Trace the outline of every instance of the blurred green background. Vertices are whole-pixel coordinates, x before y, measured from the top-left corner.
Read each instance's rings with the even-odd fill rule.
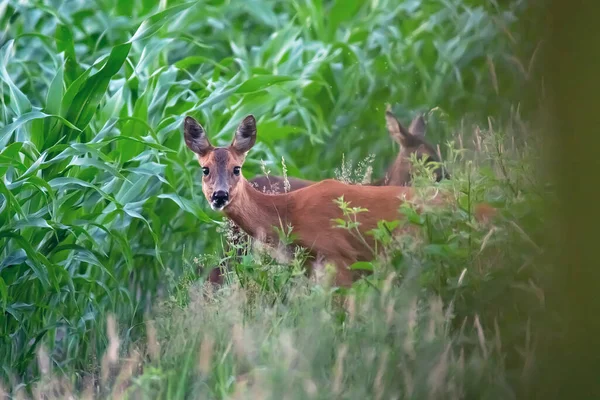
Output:
[[[39,375],[35,354],[41,343],[48,347],[55,367],[76,375],[99,368],[95,363],[108,344],[104,326],[108,312],[118,316],[123,343],[134,343],[145,335],[144,317],[156,302],[173,296],[172,285],[195,268],[192,260],[200,255],[220,254],[221,244],[217,230],[218,215],[209,210],[201,192],[199,167],[182,140],[181,123],[186,114],[195,117],[206,129],[213,143],[226,144],[240,120],[250,112],[258,118],[258,141],[244,167],[245,178],[261,172],[261,160],[272,174],[280,175],[284,157],[288,175],[314,180],[335,177],[345,161],[356,165],[373,153],[373,177],[380,177],[398,151],[385,130],[384,110],[387,102],[405,125],[419,112],[426,113],[428,141],[439,145],[444,159],[456,157],[446,144],[461,141],[460,147],[476,149],[479,129],[502,132],[527,129],[523,121],[540,121],[540,104],[550,85],[541,77],[542,68],[559,68],[560,62],[544,63],[542,35],[548,27],[546,2],[467,0],[329,0],[234,0],[190,2],[164,1],[7,1],[0,3],[0,215],[0,357],[7,382],[30,381]],[[533,191],[524,167],[521,175],[493,182],[514,193],[498,203],[517,203]],[[512,150],[537,153],[527,147],[527,135],[512,137]],[[493,150],[469,156],[484,164],[501,154]],[[488,187],[482,184],[480,196],[485,199]],[[476,309],[478,296],[468,299]],[[545,220],[538,215],[529,224]],[[544,179],[553,174],[543,168]]]

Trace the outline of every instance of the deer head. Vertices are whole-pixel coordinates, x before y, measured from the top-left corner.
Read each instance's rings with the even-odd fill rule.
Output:
[[[184,136],[187,147],[195,153],[203,172],[202,183],[203,192],[213,210],[220,211],[227,207],[235,197],[240,188],[240,182],[244,179],[241,172],[241,168],[244,162],[247,152],[254,146],[256,139],[256,122],[254,116],[248,114],[237,128],[232,143],[226,147],[213,147],[209,141],[205,131],[201,125],[191,117],[186,117],[184,124]]]
[[[400,146],[400,151],[395,161],[389,168],[387,174],[388,180],[387,185],[400,186],[408,185],[411,181],[412,169],[411,155],[414,153],[417,159],[425,159],[429,162],[441,162],[435,150],[425,139],[425,134],[426,130],[425,121],[422,115],[415,117],[407,130],[388,108],[386,111],[386,124],[389,134]],[[435,168],[434,173],[438,182],[443,178],[449,178],[449,174],[445,173],[440,166]]]

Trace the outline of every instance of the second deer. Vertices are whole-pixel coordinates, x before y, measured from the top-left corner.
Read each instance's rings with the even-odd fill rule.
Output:
[[[388,105],[385,115],[388,133],[400,146],[400,150],[394,161],[387,169],[385,176],[373,182],[371,186],[403,186],[410,185],[413,175],[413,165],[412,160],[413,154],[417,159],[424,160],[426,164],[440,163],[439,157],[432,145],[425,140],[426,129],[425,120],[421,114],[413,119],[408,129],[404,127],[391,111]],[[259,175],[250,180],[251,184],[259,190],[268,193],[284,193],[284,178],[279,176],[271,176]],[[293,191],[315,183],[314,181],[304,180],[296,178],[287,178],[290,186],[288,191]],[[449,179],[449,175],[439,164],[433,171],[437,182],[444,178]]]

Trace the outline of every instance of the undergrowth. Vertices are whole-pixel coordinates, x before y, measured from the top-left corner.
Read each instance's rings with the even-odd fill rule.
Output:
[[[447,151],[453,156],[444,163],[454,178],[437,183],[425,165],[415,177],[415,186],[424,192],[453,191],[457,207],[426,209],[418,214],[410,204],[400,207],[406,219],[384,223],[375,231],[381,256],[372,262],[356,266],[374,272],[346,291],[331,287],[325,269],[309,277],[303,273],[304,253],[296,253],[292,260],[273,256],[256,242],[244,242],[244,254],[238,258],[235,248],[226,254],[203,255],[193,260],[182,277],[170,280],[168,298],[156,304],[147,319],[147,338],[115,351],[97,370],[92,390],[98,397],[153,398],[357,398],[520,398],[528,394],[528,383],[535,364],[535,346],[540,333],[539,318],[544,311],[544,277],[550,266],[539,263],[543,249],[543,209],[538,205],[552,193],[534,175],[522,180],[520,175],[538,156],[505,148],[513,136],[488,131],[480,133],[484,144],[479,150],[473,142],[473,152],[452,147]],[[474,221],[472,205],[486,200],[499,208],[500,214],[491,225]],[[231,267],[221,288],[204,281],[204,271],[222,264],[225,256]],[[390,225],[408,223],[418,227],[418,235],[390,236]],[[45,393],[55,385],[65,391],[68,386],[49,374],[34,386]],[[339,229],[353,229],[354,213],[364,212],[340,201],[347,223]],[[519,132],[529,148],[542,148],[528,132]],[[503,174],[501,163],[511,163],[511,180]],[[114,327],[108,343],[122,343]],[[501,153],[491,151],[493,143],[501,145]]]

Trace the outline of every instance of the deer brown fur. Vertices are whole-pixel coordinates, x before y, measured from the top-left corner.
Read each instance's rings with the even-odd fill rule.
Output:
[[[192,117],[186,117],[184,126],[185,140],[188,147],[195,152],[203,171],[203,191],[212,208],[221,211],[247,234],[264,241],[274,243],[278,240],[277,228],[284,228],[291,224],[295,235],[294,244],[304,247],[316,258],[322,257],[336,267],[335,284],[343,286],[350,286],[356,277],[348,267],[355,262],[372,260],[374,255],[371,249],[374,244],[371,236],[364,233],[376,227],[379,220],[393,221],[399,218],[399,206],[405,201],[415,198],[415,191],[412,187],[390,186],[372,186],[350,185],[331,179],[325,180],[288,193],[268,194],[255,189],[242,175],[241,170],[246,154],[253,146],[256,140],[256,121],[250,114],[239,124],[230,147],[212,147],[203,128]],[[333,202],[342,196],[353,207],[367,208],[369,212],[359,213],[357,217],[364,242],[348,230],[333,227],[333,219],[343,218],[342,210]],[[431,204],[441,204],[448,201],[443,196],[426,200]]]

